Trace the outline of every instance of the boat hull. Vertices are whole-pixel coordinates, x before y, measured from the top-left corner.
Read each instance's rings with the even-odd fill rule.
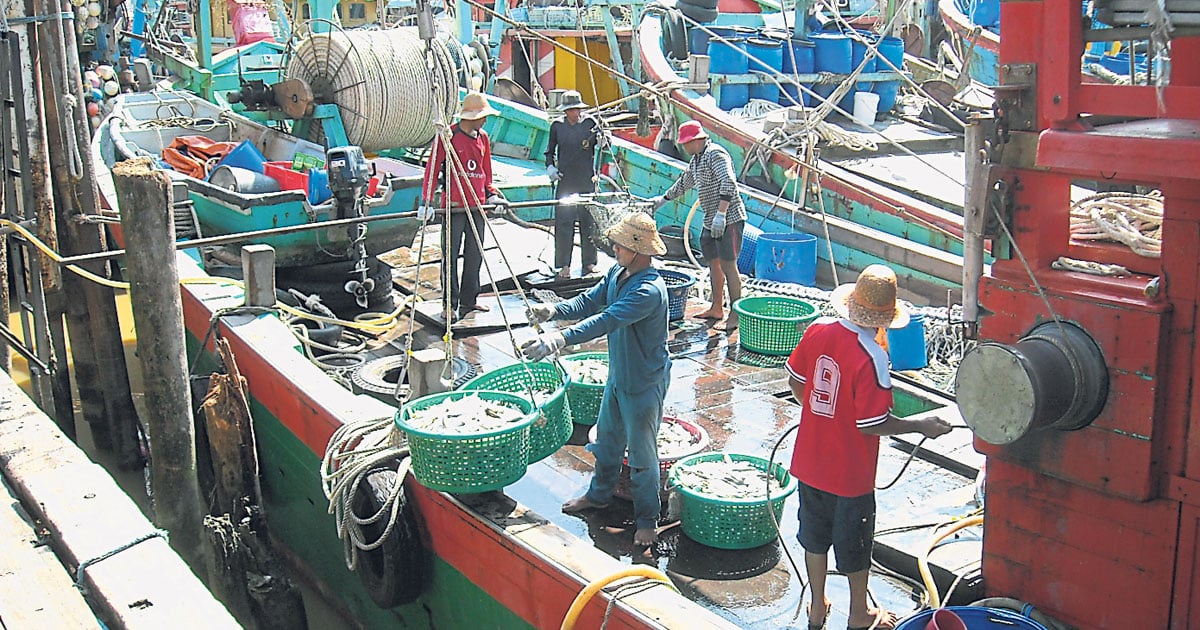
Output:
[[[978,29],[954,4],[954,0],[940,0],[938,6],[943,23],[956,49],[967,56],[963,60],[972,79],[988,86],[1000,86],[999,73],[999,35],[986,29]]]

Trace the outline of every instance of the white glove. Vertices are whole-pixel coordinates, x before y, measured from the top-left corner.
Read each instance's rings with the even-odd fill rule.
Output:
[[[502,195],[496,194],[488,197],[486,203],[494,205],[490,213],[493,216],[503,216],[507,209],[508,200]]]
[[[722,237],[726,227],[726,214],[718,212],[714,217],[710,229],[711,235],[713,239],[719,239]]]
[[[527,309],[526,316],[530,324],[533,325],[549,321],[553,318],[556,313],[555,307],[550,304],[532,304]]]
[[[428,222],[435,214],[435,209],[430,204],[421,204],[417,210],[417,217],[420,222]]]
[[[660,195],[655,197],[651,200],[654,208],[656,210],[660,208],[668,202],[664,195]]]
[[[554,354],[560,350],[565,346],[565,339],[561,332],[554,331],[543,334],[524,343],[520,349],[524,357],[530,361],[539,361]]]
[[[552,182],[557,182],[561,179],[562,175],[557,167],[553,165],[549,165],[546,169],[547,174]]]

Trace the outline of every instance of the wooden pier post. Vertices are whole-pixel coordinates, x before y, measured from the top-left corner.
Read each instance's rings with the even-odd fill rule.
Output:
[[[130,290],[139,344],[139,358],[143,369],[150,448],[152,497],[157,521],[171,532],[175,548],[186,554],[198,554],[203,539],[202,528],[203,509],[196,474],[196,452],[190,388],[185,351],[185,335],[177,269],[174,263],[174,228],[171,212],[171,185],[166,175],[152,169],[149,157],[118,163],[112,170],[121,212],[121,224],[127,241]]]
[[[99,214],[98,195],[89,149],[90,135],[82,90],[76,42],[69,22],[61,26],[52,20],[42,23],[39,35],[42,53],[42,88],[54,185],[59,251],[66,256],[105,251],[107,247],[101,225],[79,219]],[[144,465],[137,436],[136,416],[115,303],[114,290],[68,272],[63,275],[62,289],[69,295],[84,298],[66,301],[67,333],[70,337],[75,375],[84,419],[91,427],[94,441],[101,450],[115,453],[121,469],[135,469]],[[110,278],[108,263],[97,261],[80,265],[100,277]],[[62,8],[53,0],[38,0],[39,15],[51,15]],[[67,108],[65,95],[72,97],[74,105]]]

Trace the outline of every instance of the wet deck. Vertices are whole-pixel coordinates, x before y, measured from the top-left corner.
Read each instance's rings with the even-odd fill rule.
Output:
[[[652,550],[636,549],[632,543],[632,505],[617,499],[609,508],[578,516],[562,515],[560,503],[581,493],[590,478],[593,458],[584,448],[587,427],[577,425],[570,443],[551,457],[530,466],[524,478],[499,493],[459,498],[503,527],[515,501],[623,562],[655,565],[666,572],[686,595],[743,627],[804,627],[804,614],[792,621],[806,591],[778,541],[749,551],[724,551],[703,546],[687,538],[678,527],[665,530]],[[768,457],[783,433],[798,422],[800,408],[787,398],[787,377],[778,360],[763,361],[761,355],[741,355],[736,334],[713,330],[714,322],[686,317],[670,325],[669,348],[673,362],[672,380],[665,402],[665,414],[697,423],[709,433],[712,449]],[[982,459],[971,447],[969,432],[957,430],[924,448],[894,487],[877,493],[878,509],[876,559],[906,574],[916,576],[915,557],[923,551],[936,525],[976,510],[970,503],[975,473]],[[481,372],[515,363],[514,344],[532,336],[515,295],[493,303],[507,306],[513,335],[501,328],[457,328],[454,355],[479,366]],[[976,570],[982,549],[977,528],[936,550],[930,557],[943,595],[955,576]],[[905,581],[877,574],[871,578],[871,589],[880,604],[902,615],[917,610],[916,589]],[[889,482],[905,463],[915,438],[884,438],[877,483]],[[788,499],[781,525],[782,539],[799,566],[804,556],[796,540],[796,498]],[[829,627],[845,627],[848,590],[845,580],[830,579],[828,594],[834,604]],[[414,346],[437,342],[445,329],[431,322],[415,332]],[[790,462],[793,437],[786,438],[778,450],[775,461]],[[970,579],[957,587],[955,602],[971,597]],[[603,338],[566,351],[604,350]],[[687,305],[688,315],[701,311],[708,305],[694,298]],[[488,319],[501,319],[494,308]],[[751,366],[739,359],[756,359]],[[663,524],[671,522],[666,509]]]

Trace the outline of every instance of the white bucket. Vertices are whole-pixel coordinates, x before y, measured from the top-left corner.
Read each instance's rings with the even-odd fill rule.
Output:
[[[871,92],[859,91],[855,93],[854,100],[853,119],[859,124],[870,128],[875,122],[876,115],[880,97],[878,94]]]

